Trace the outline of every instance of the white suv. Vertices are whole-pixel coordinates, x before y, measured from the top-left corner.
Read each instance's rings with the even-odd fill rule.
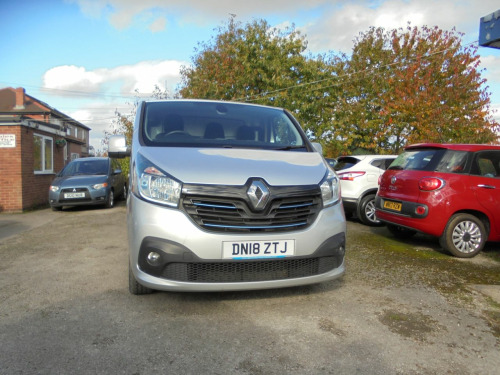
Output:
[[[352,155],[350,156],[342,156],[337,159],[337,163],[334,168],[340,178],[342,199],[345,211],[347,215],[355,213],[361,222],[367,225],[375,226],[383,224],[375,217],[375,207],[374,203],[376,194],[378,189],[378,179],[389,166],[396,157],[396,155]]]

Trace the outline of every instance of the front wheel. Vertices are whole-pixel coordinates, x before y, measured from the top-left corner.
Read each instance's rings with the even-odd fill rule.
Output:
[[[374,226],[378,226],[382,225],[382,222],[376,218],[375,205],[375,194],[370,194],[362,198],[362,199],[358,206],[357,215],[361,222],[366,225]]]
[[[141,284],[138,283],[129,265],[129,290],[131,294],[136,295],[151,294],[153,291],[153,289],[146,287]]]
[[[470,258],[475,256],[481,251],[485,244],[488,235],[486,231],[484,223],[475,216],[468,214],[456,214],[449,220],[441,237],[440,238],[440,245],[454,256],[462,258]]]
[[[109,193],[108,200],[106,202],[106,208],[112,208],[114,205],[114,191],[112,190],[111,189]]]
[[[123,188],[122,199],[122,200],[126,201],[127,199],[128,191],[128,187],[126,183]]]

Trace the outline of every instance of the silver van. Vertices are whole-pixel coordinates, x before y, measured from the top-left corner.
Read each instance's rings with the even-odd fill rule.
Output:
[[[150,293],[154,290],[175,291],[220,291],[277,288],[317,283],[338,278],[345,272],[344,258],[345,254],[346,224],[341,200],[339,179],[323,158],[319,144],[312,144],[292,115],[285,109],[231,102],[195,100],[142,101],[137,110],[131,149],[126,148],[124,135],[111,137],[108,152],[111,157],[131,157],[129,196],[127,202],[128,241],[130,254],[129,289],[132,294]]]

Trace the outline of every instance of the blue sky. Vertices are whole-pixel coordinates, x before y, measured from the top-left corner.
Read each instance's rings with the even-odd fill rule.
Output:
[[[189,64],[199,43],[209,41],[216,33],[215,29],[227,21],[231,14],[236,14],[236,20],[244,23],[256,19],[266,19],[272,26],[281,27],[293,24],[305,35],[309,43],[309,52],[341,51],[349,54],[353,46],[352,41],[358,34],[373,26],[391,29],[405,26],[409,20],[415,26],[427,25],[464,32],[463,43],[478,41],[479,19],[484,16],[500,9],[499,0],[375,0],[371,1],[293,0],[255,0],[251,1],[225,0],[211,1],[203,0],[0,0],[0,41],[3,51],[0,57],[0,87],[24,87],[27,93],[92,128],[90,143],[97,149],[102,149],[101,142],[105,130],[111,130],[115,109],[126,114],[131,112],[135,89],[146,98],[156,85],[173,93],[180,79],[179,67]],[[492,96],[492,107],[497,110],[494,117],[500,122],[500,50],[480,47],[479,53]]]

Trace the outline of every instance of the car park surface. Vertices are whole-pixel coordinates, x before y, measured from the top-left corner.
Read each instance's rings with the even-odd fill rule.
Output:
[[[378,182],[379,178],[389,166],[396,157],[395,155],[352,155],[350,156],[340,156],[337,160],[334,168],[340,179],[343,205],[347,215],[355,214],[363,224],[368,225],[375,226],[383,224],[377,218],[375,212],[375,198],[378,188]]]
[[[500,241],[500,145],[438,144],[418,144],[407,147],[382,176],[375,204],[377,217],[388,224],[392,233],[397,236],[408,237],[418,231],[438,237],[443,248],[457,257],[473,257],[480,252],[487,241]]]
[[[387,227],[368,227],[353,221],[347,222],[349,250],[346,255],[348,271],[342,279],[315,285],[290,288],[241,292],[189,293],[159,292],[144,296],[131,296],[128,291],[127,269],[126,212],[124,202],[118,202],[114,210],[72,207],[57,213],[46,210],[22,214],[0,214],[0,228],[4,222],[24,227],[24,231],[0,240],[1,263],[0,268],[0,369],[2,374],[107,374],[111,373],[140,374],[166,373],[199,374],[418,374],[494,374],[500,366],[500,295],[495,293],[500,283],[500,255],[492,242],[474,259],[452,258],[443,254],[435,238],[418,234],[404,242],[388,236]],[[46,224],[38,223],[38,217],[51,217]]]

